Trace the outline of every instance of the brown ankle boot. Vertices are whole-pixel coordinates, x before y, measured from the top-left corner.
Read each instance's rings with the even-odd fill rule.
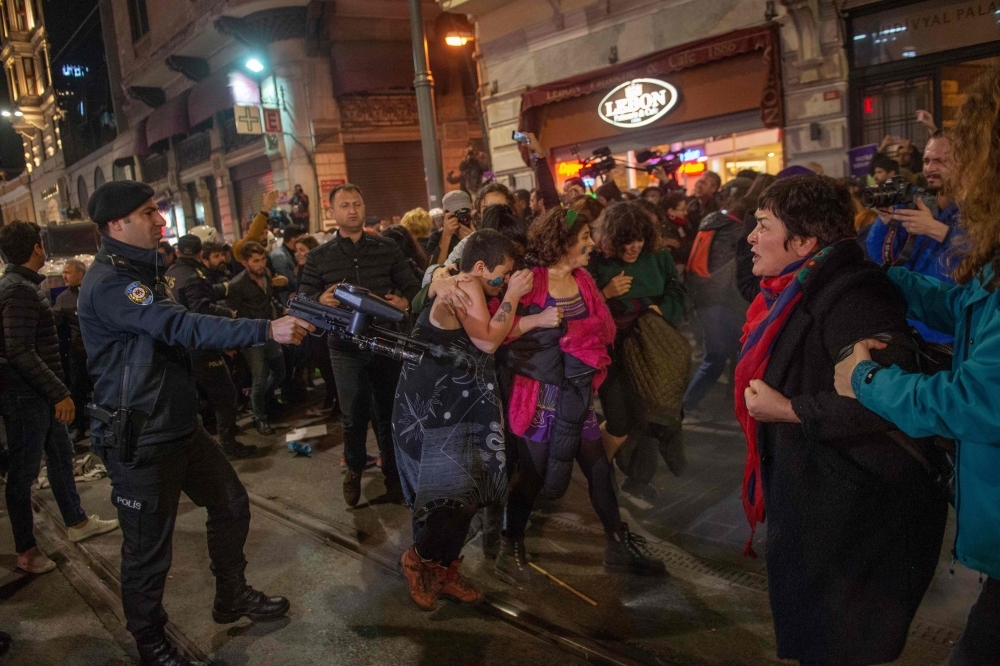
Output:
[[[458,602],[468,604],[479,603],[483,598],[483,593],[467,579],[458,573],[458,569],[464,558],[460,558],[450,563],[448,567],[437,567],[437,572],[440,588],[439,594]]]
[[[417,554],[413,545],[402,556],[400,562],[402,571],[407,580],[409,594],[411,598],[422,611],[433,611],[437,605],[437,597],[441,587],[438,571],[444,569],[432,562],[422,560]]]

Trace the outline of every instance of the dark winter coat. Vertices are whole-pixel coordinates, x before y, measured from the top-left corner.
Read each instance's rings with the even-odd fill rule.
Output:
[[[0,322],[0,386],[6,391],[27,395],[36,394],[54,404],[69,396],[70,392],[65,385],[57,331],[49,298],[40,287],[45,278],[34,271],[18,265],[8,265],[0,281]]]
[[[789,398],[802,424],[766,423],[758,426],[767,531],[766,563],[779,658],[861,665],[891,662],[900,656],[915,612],[933,576],[940,553],[947,510],[945,498],[935,491],[925,470],[885,433],[896,428],[854,400],[838,396],[833,389],[834,368],[840,349],[884,331],[904,335],[908,330],[903,303],[894,285],[875,265],[865,261],[856,243],[840,243],[804,286],[802,300],[779,334],[763,381]],[[880,363],[915,369],[913,354],[897,345],[874,357]]]

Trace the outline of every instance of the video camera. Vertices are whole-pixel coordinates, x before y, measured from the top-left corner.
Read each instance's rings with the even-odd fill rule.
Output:
[[[674,174],[680,167],[683,163],[680,157],[672,153],[664,154],[659,151],[653,150],[646,150],[636,153],[636,161],[641,164],[648,174],[652,174],[656,168],[662,167],[668,175]]]
[[[904,178],[889,178],[883,184],[865,188],[861,191],[860,198],[862,205],[868,208],[887,208],[897,206],[905,206],[912,209],[917,209],[916,200],[921,199],[932,211],[936,205],[936,196],[924,189],[916,187]]]
[[[602,147],[593,151],[592,156],[583,160],[579,174],[579,178],[596,180],[597,177],[610,172],[616,167],[616,160],[612,155],[609,147]]]
[[[445,349],[440,345],[431,344],[377,325],[373,321],[380,320],[392,324],[400,323],[406,316],[404,312],[360,286],[343,284],[336,287],[334,295],[341,305],[335,309],[301,295],[296,295],[289,300],[289,314],[308,322],[319,329],[326,330],[341,339],[355,343],[361,349],[384,355],[401,361],[419,364],[426,353],[436,360],[458,367],[465,367],[474,362],[468,355]]]

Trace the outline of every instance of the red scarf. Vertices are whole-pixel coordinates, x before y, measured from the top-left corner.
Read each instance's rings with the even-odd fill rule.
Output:
[[[802,297],[800,277],[804,277],[803,261],[792,265],[782,275],[761,280],[761,292],[749,307],[742,337],[743,346],[735,371],[735,407],[736,415],[747,441],[747,456],[742,487],[742,501],[752,532],[744,550],[744,556],[757,557],[752,547],[753,536],[757,524],[765,520],[764,498],[761,479],[760,454],[758,448],[758,422],[749,414],[743,394],[753,379],[763,379],[775,342],[785,323]],[[815,262],[809,261],[807,267],[813,266]]]

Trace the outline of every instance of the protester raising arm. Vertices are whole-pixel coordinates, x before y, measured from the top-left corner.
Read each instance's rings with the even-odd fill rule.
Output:
[[[254,218],[245,236],[239,240],[235,242],[232,249],[234,257],[238,262],[243,260],[242,249],[244,244],[249,241],[253,241],[266,245],[266,240],[268,216],[271,209],[276,205],[279,194],[277,191],[270,191],[263,196],[262,209]]]

